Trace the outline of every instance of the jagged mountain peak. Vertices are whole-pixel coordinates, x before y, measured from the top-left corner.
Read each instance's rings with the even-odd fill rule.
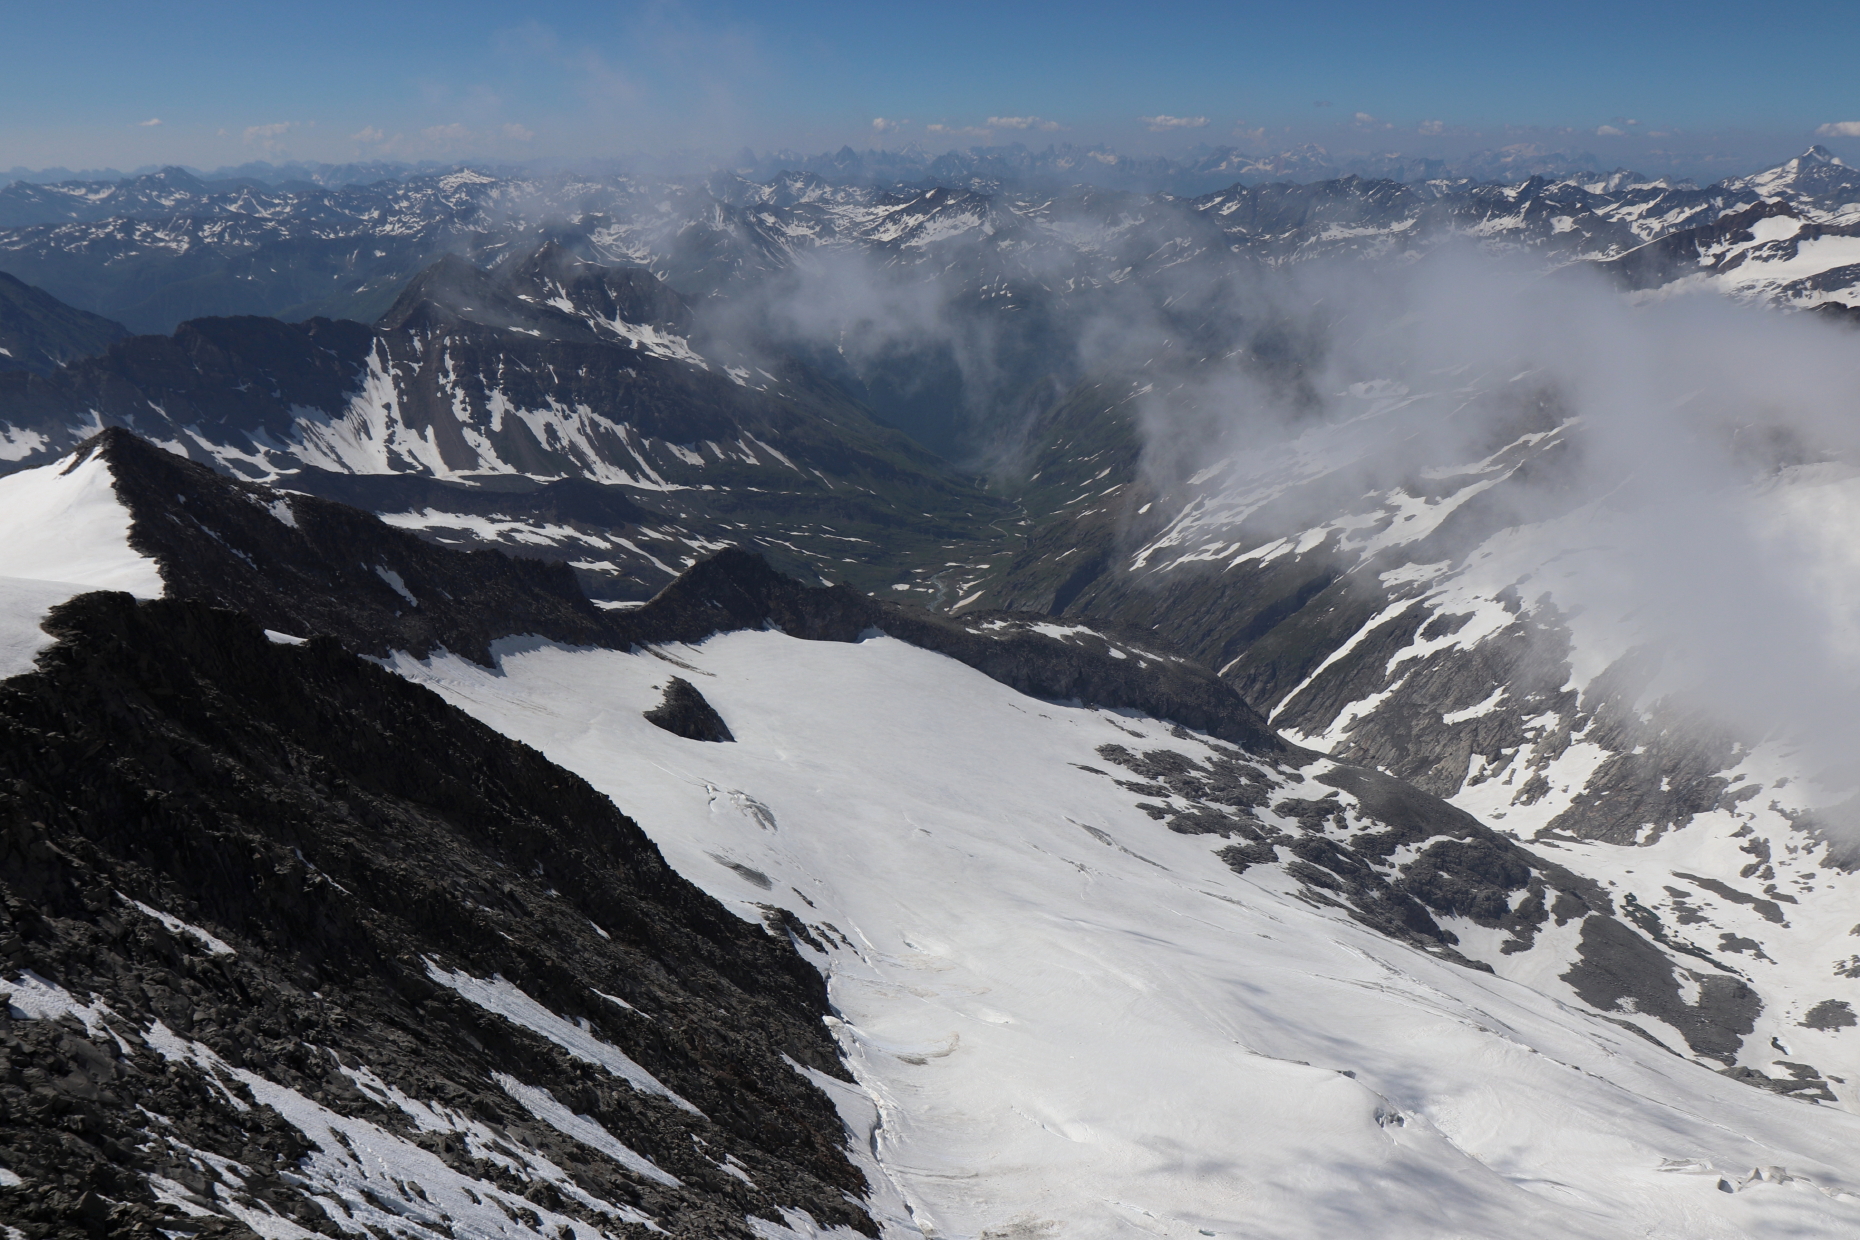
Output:
[[[550,340],[639,344],[693,361],[698,360],[683,339],[691,328],[691,313],[686,301],[649,270],[599,263],[580,256],[552,238],[530,254],[487,270],[456,254],[445,255],[416,276],[375,326],[386,330],[442,333],[463,323]]]
[[[1762,195],[1785,195],[1825,210],[1840,210],[1846,196],[1860,191],[1860,171],[1848,166],[1825,147],[1813,145],[1800,155],[1746,177],[1727,180],[1723,185],[1734,190],[1743,190]]]

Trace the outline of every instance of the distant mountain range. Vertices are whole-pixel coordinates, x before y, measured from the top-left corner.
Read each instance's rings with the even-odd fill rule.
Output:
[[[1860,302],[1860,175],[1819,146],[1762,173],[1699,187],[1620,172],[1504,183],[1442,178],[1416,183],[1348,177],[1304,183],[1239,183],[1192,197],[1089,188],[1044,195],[948,187],[875,189],[793,171],[763,181],[721,172],[693,182],[618,175],[525,177],[463,171],[337,189],[205,182],[177,168],[116,184],[14,185],[0,191],[0,269],[77,309],[145,333],[168,333],[185,320],[228,316],[373,321],[386,314],[417,274],[448,255],[500,272],[551,243],[582,262],[649,270],[690,307],[694,331],[728,352],[803,360],[873,415],[952,461],[1012,449],[999,436],[1020,421],[1013,409],[1082,379],[1085,359],[1072,345],[1092,321],[1134,313],[1191,349],[1214,346],[1233,314],[1216,290],[1257,285],[1275,273],[1366,258],[1406,261],[1457,245],[1543,269],[1590,268],[1645,296],[1704,290],[1775,305],[1842,312]]]
[[[1335,152],[1308,141],[1274,151],[1248,151],[1232,145],[1204,144],[1179,157],[1126,155],[1102,145],[1051,144],[1041,149],[1017,142],[933,153],[914,143],[895,149],[842,147],[830,152],[744,150],[714,167],[763,181],[787,172],[805,172],[836,184],[875,187],[940,184],[1013,192],[1085,185],[1149,192],[1198,193],[1236,182],[1331,179],[1348,175],[1408,182],[1444,177],[1512,181],[1530,177],[1592,174],[1604,166],[1595,154],[1579,149],[1554,149],[1537,142],[1519,142],[1448,156],[1390,152]],[[187,173],[203,181],[279,187],[291,184],[336,188],[447,173],[471,167],[517,177],[637,175],[690,175],[695,169],[679,170],[673,157],[643,157],[606,159],[462,162],[373,160],[342,163],[255,161],[208,170],[188,168]],[[12,182],[43,185],[129,181],[166,170],[153,164],[130,171],[14,168],[0,172],[0,187]]]
[[[1246,183],[1235,167],[1220,170],[1225,187],[1189,197],[1087,188],[1039,194],[961,184],[879,188],[795,170],[762,181],[729,172],[681,181],[636,176],[507,175],[462,171],[343,188],[206,181],[175,168],[116,183],[14,184],[0,191],[0,268],[74,306],[144,331],[166,331],[190,316],[237,314],[373,318],[385,311],[413,274],[447,252],[491,262],[552,236],[603,262],[643,264],[698,302],[778,278],[812,256],[862,251],[890,265],[942,270],[1023,306],[1057,277],[1072,291],[1134,280],[1149,266],[1280,264],[1344,255],[1418,253],[1455,238],[1551,264],[1621,261],[1636,283],[1668,270],[1692,229],[1716,229],[1752,210],[1783,210],[1817,231],[1795,244],[1844,235],[1860,216],[1860,175],[1819,146],[1770,170],[1702,188],[1618,172],[1501,182],[1442,177],[1412,183],[1363,177]],[[1800,260],[1774,266],[1779,250],[1742,251],[1736,290],[1799,305],[1846,298],[1833,246],[1809,246]],[[1700,245],[1741,246],[1731,232]]]

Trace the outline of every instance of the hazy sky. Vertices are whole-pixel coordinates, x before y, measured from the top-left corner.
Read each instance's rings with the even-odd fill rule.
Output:
[[[247,159],[496,158],[621,154],[643,150],[925,145],[937,148],[1009,141],[1103,142],[1123,151],[1174,150],[1202,141],[1262,151],[1313,138],[1334,150],[1444,152],[1529,140],[1629,164],[1649,149],[1751,165],[1795,152],[1822,127],[1860,119],[1850,55],[1860,46],[1860,3],[1565,3],[1560,5],[1312,3],[843,3],[832,0],[666,3],[323,0],[314,4],[195,2],[144,4],[0,0],[0,167],[239,163]],[[1819,139],[1860,157],[1860,136]]]

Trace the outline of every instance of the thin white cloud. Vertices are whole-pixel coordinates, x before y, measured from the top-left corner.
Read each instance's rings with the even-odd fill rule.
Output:
[[[1825,137],[1860,137],[1860,121],[1844,121],[1821,124],[1815,131],[1816,136]]]
[[[1210,122],[1207,116],[1183,117],[1164,115],[1157,115],[1137,118],[1153,132],[1161,132],[1176,129],[1203,127]]]
[[[280,138],[296,125],[292,122],[281,122],[263,125],[249,126],[244,129],[242,139],[245,143],[257,146],[266,151],[275,151],[281,148]]]
[[[1037,129],[1043,131],[1054,131],[1064,128],[1057,122],[1034,116],[1017,117],[1013,116],[998,116],[988,118],[986,123],[989,127],[1019,130]]]
[[[446,146],[455,146],[467,144],[473,140],[474,135],[470,129],[461,123],[456,122],[445,125],[425,127],[421,132],[421,136],[432,144]]]
[[[1625,131],[1612,125],[1605,124],[1598,127],[1594,132],[1599,136],[1623,136]]]
[[[908,119],[900,119],[880,117],[874,117],[870,125],[875,132],[882,133],[893,132],[911,123]]]
[[[926,126],[927,132],[952,137],[965,137],[983,139],[992,137],[993,133],[992,129],[981,127],[963,127],[949,126],[939,123],[934,123]]]
[[[139,127],[157,127],[164,124],[163,120],[159,118],[152,118],[137,123]]]
[[[380,129],[372,125],[366,127],[354,134],[350,135],[351,140],[366,143],[377,144],[389,141],[388,136]]]
[[[1438,135],[1443,133],[1445,129],[1444,122],[1437,120],[1423,121],[1417,128],[1417,132],[1424,135]]]
[[[355,140],[374,143],[384,153],[411,154],[458,154],[474,152],[495,151],[515,143],[527,144],[535,139],[534,131],[519,123],[509,122],[479,131],[458,121],[449,124],[430,126],[420,130],[416,141],[404,144],[399,134],[389,138],[372,126],[352,136]]]
[[[1373,123],[1377,118],[1371,114],[1364,111],[1358,111],[1353,114],[1353,119],[1359,123]]]

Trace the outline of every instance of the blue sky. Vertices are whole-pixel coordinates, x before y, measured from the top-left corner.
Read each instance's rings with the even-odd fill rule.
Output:
[[[0,3],[0,168],[188,163],[207,167],[252,159],[489,158],[628,154],[637,151],[923,144],[934,148],[1009,141],[1103,142],[1123,151],[1173,151],[1201,141],[1263,151],[1313,139],[1335,149],[1443,153],[1526,140],[1624,163],[1649,150],[1753,166],[1812,142],[1819,126],[1860,119],[1853,53],[1860,48],[1860,3],[1672,4],[1064,3],[622,3],[392,2]],[[1820,139],[1860,157],[1860,137]]]

